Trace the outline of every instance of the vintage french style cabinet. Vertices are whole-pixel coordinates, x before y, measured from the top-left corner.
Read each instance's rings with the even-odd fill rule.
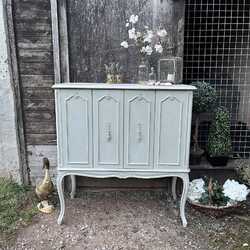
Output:
[[[58,148],[58,174],[57,185],[61,206],[61,211],[57,222],[61,223],[64,215],[65,207],[62,184],[64,176],[70,175],[72,180],[72,198],[75,192],[75,175],[100,178],[110,177],[127,178],[131,177],[142,178],[174,177],[172,187],[173,196],[176,197],[175,190],[177,176],[183,180],[183,191],[180,206],[180,213],[183,225],[187,225],[184,210],[189,184],[189,153],[191,122],[192,100],[194,87],[187,85],[154,86],[131,84],[115,84],[66,83],[54,85],[56,100],[57,132]]]

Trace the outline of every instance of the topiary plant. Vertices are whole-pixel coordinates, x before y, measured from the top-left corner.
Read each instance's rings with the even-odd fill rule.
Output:
[[[224,107],[218,107],[215,112],[215,116],[209,131],[207,150],[209,157],[228,157],[232,151],[231,139],[230,130],[230,116],[228,110]]]
[[[197,81],[197,82],[190,83],[197,88],[194,92],[193,99],[193,111],[196,115],[195,120],[195,131],[193,136],[194,144],[192,151],[194,153],[205,152],[199,147],[198,140],[199,128],[199,124],[200,114],[206,112],[213,110],[216,100],[216,91],[209,83]]]

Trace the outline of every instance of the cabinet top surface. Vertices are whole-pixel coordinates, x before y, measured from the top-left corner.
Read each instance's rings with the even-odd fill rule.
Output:
[[[185,90],[192,91],[196,89],[197,88],[191,85],[184,85],[180,84],[176,85],[159,85],[129,84],[117,84],[97,83],[60,83],[62,84],[57,84],[53,85],[54,90],[55,89],[120,89],[124,89],[145,90]]]

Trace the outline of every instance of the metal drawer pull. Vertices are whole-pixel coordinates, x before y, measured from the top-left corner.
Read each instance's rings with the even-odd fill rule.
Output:
[[[142,141],[142,136],[143,138],[142,133],[142,124],[140,123],[138,123],[137,126],[138,131],[137,132],[138,136],[137,141],[140,142]]]
[[[112,123],[107,123],[106,126],[106,137],[107,141],[111,141],[112,137],[111,124]]]

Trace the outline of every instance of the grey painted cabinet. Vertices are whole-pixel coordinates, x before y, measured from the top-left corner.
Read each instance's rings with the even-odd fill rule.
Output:
[[[104,89],[72,89],[68,90],[64,89],[58,92],[60,115],[61,122],[58,123],[59,135],[62,145],[62,163],[61,168],[98,168],[154,169],[175,169],[188,168],[188,158],[190,119],[191,92],[184,91],[148,90],[114,89],[110,90]]]
[[[183,225],[187,226],[184,212],[189,180],[189,151],[191,122],[192,100],[194,87],[185,85],[161,86],[153,86],[130,84],[118,84],[114,85],[102,84],[89,84],[60,84],[53,86],[56,90],[57,138],[58,146],[58,180],[57,185],[62,208],[58,220],[61,224],[64,213],[64,202],[62,190],[62,180],[67,175],[72,175],[72,197],[75,191],[75,175],[102,178],[110,177],[127,178],[131,177],[138,178],[150,178],[173,177],[173,194],[175,198],[176,177],[180,177],[184,182],[180,210]]]

